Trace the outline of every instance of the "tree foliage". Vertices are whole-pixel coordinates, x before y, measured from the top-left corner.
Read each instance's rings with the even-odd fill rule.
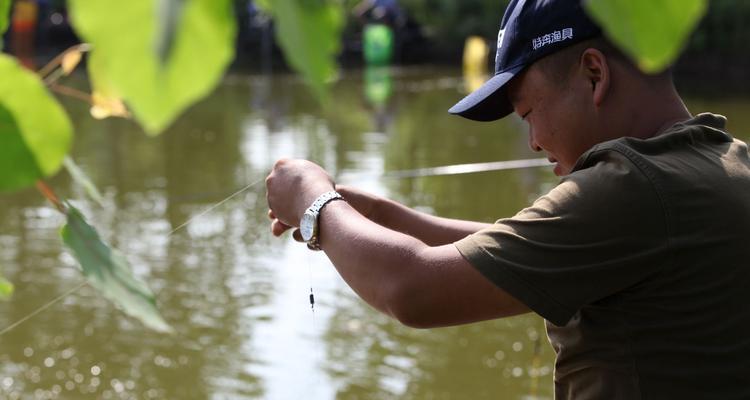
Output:
[[[285,51],[287,62],[297,71],[304,76],[305,80],[320,97],[325,94],[325,84],[333,80],[337,72],[337,66],[335,60],[340,48],[340,35],[343,24],[343,15],[341,7],[335,3],[320,1],[275,0],[262,3],[264,8],[277,20],[276,33],[277,40]]]
[[[10,297],[14,289],[14,288],[13,284],[1,276],[0,277],[0,300],[4,300]]]
[[[510,0],[466,0],[462,1],[446,0],[403,0],[400,2],[410,14],[426,28],[428,36],[440,44],[440,47],[461,49],[466,37],[473,35],[489,38],[496,38],[503,12]]]
[[[0,33],[4,33],[8,29],[10,9],[11,5],[11,0],[0,0]],[[2,35],[0,35],[0,47],[2,44]]]
[[[67,114],[54,97],[49,94],[41,81],[36,75],[22,67],[15,58],[5,55],[0,55],[0,95],[0,191],[9,191],[31,186],[38,180],[55,174],[59,169],[65,156],[70,149],[72,136],[72,127]]]
[[[108,97],[121,97],[148,133],[159,134],[190,105],[207,94],[216,86],[234,55],[235,20],[232,14],[232,2],[228,0],[134,0],[119,2],[111,2],[92,0],[69,0],[70,10],[75,29],[84,40],[92,45],[90,69],[95,92]]]
[[[88,224],[80,212],[69,204],[66,209],[67,222],[60,232],[64,242],[71,250],[80,264],[81,271],[91,285],[97,289],[126,312],[140,320],[149,327],[160,332],[172,332],[172,328],[164,321],[157,310],[154,296],[145,283],[133,275],[131,267],[124,255],[104,242],[94,228]]]
[[[648,1],[620,0],[587,0],[585,4],[588,12],[602,27],[608,37],[637,63],[643,71],[651,73],[661,72],[670,65],[677,57],[688,37],[706,10],[707,0],[652,0]]]

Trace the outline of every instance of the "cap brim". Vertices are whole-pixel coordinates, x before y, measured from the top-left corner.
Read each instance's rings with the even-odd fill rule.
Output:
[[[480,88],[471,93],[449,109],[449,113],[458,115],[472,120],[481,121],[493,121],[504,117],[513,112],[513,108],[508,98],[506,90],[507,83],[525,67],[522,65],[496,75],[483,84]]]

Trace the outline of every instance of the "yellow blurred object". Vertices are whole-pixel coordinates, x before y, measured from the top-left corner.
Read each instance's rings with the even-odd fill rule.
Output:
[[[471,36],[466,39],[463,56],[463,63],[464,71],[467,72],[477,74],[486,74],[487,68],[487,60],[489,49],[486,42],[482,37],[476,36]]]
[[[465,43],[463,58],[463,72],[466,92],[472,92],[480,87],[487,80],[487,59],[489,51],[488,45],[482,37],[474,36],[470,36]]]
[[[75,49],[69,51],[64,54],[61,62],[61,66],[63,71],[66,76],[70,74],[76,67],[82,59],[82,53],[79,49]]]
[[[488,78],[487,74],[482,74],[476,75],[464,73],[463,79],[464,81],[464,90],[467,94],[472,92],[478,89],[486,82]]]
[[[37,21],[39,12],[39,8],[36,2],[31,0],[17,0],[13,5],[13,9],[10,22],[11,41],[8,49],[10,53],[15,55],[23,66],[33,71],[37,69],[34,62],[35,48],[35,34],[37,26]]]
[[[12,18],[11,16],[12,31],[17,33],[22,32],[32,32],[36,26],[38,14],[38,6],[35,2],[28,0],[18,0],[15,4],[13,9]]]
[[[131,116],[121,99],[120,98],[106,97],[95,91],[91,96],[93,105],[90,109],[91,116],[96,119],[104,119],[110,117],[120,117],[127,118]]]

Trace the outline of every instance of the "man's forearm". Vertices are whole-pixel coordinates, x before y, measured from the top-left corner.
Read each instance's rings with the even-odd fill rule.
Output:
[[[395,317],[396,313],[392,303],[403,281],[407,281],[410,269],[414,266],[416,254],[428,245],[415,238],[389,229],[366,218],[344,201],[333,201],[323,209],[320,216],[320,240],[321,246],[341,275],[353,290],[368,303],[380,311]]]
[[[341,187],[346,201],[332,201],[320,210],[317,221],[319,243],[346,282],[368,303],[409,326],[418,327],[444,326],[496,318],[526,312],[527,308],[486,278],[463,257],[453,242],[481,229],[487,225],[462,221],[439,218],[411,210],[394,202],[380,200],[362,191]],[[334,189],[332,178],[321,168],[307,160],[278,160],[266,180],[268,204],[273,234],[277,236],[292,227],[296,227],[306,208],[324,193]]]
[[[490,319],[527,312],[527,308],[484,277],[464,259],[454,245],[429,246],[416,238],[387,228],[366,218],[346,202],[334,201],[324,208],[320,216],[320,240],[321,246],[340,274],[352,289],[370,305],[407,325],[415,327],[426,327],[445,326]]]
[[[382,198],[376,205],[370,218],[375,222],[385,227],[414,237],[431,246],[450,244],[482,229],[490,226],[491,224],[438,217],[411,209],[397,202]]]

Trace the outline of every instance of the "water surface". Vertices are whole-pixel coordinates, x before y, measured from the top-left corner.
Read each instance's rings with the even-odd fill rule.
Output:
[[[490,221],[512,215],[558,181],[547,167],[410,179],[378,179],[384,172],[452,164],[539,157],[528,150],[524,126],[516,117],[486,125],[447,115],[446,110],[464,94],[463,82],[457,70],[430,68],[347,71],[333,89],[325,107],[315,101],[296,77],[230,74],[211,96],[190,109],[163,136],[148,139],[134,123],[122,120],[95,121],[88,116],[85,105],[65,100],[76,124],[75,158],[106,196],[103,208],[88,201],[63,172],[49,183],[61,194],[74,200],[110,243],[125,253],[137,272],[155,291],[164,317],[178,332],[177,336],[159,335],[126,316],[87,285],[0,337],[0,398],[17,399],[298,399],[389,399],[549,399],[552,395],[552,354],[539,317],[529,315],[450,328],[419,330],[404,327],[371,309],[347,288],[323,253],[314,253],[289,238],[275,239],[269,233],[262,179],[278,157],[304,157],[320,163],[336,176],[374,192],[442,216]],[[0,269],[17,286],[12,300],[0,304],[0,330],[25,316],[83,281],[57,235],[63,220],[34,190],[0,196]],[[692,112],[711,110],[730,116],[730,132],[750,132],[747,99],[692,98],[687,100]],[[170,235],[172,230],[253,181],[258,184]],[[307,301],[311,286],[317,299],[314,314]]]

